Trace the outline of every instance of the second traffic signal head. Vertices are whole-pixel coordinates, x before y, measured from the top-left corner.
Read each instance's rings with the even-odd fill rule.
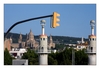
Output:
[[[60,20],[58,17],[61,15],[56,12],[53,12],[52,23],[52,28],[55,28],[60,25],[58,23]]]

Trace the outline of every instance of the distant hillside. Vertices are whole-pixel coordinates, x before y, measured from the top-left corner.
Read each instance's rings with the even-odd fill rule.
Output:
[[[56,43],[76,43],[76,41],[81,41],[81,38],[75,37],[63,36],[53,36],[52,34],[53,41]],[[14,43],[17,43],[18,41],[19,35],[21,34],[15,33],[9,33],[7,37],[8,38],[10,38],[11,35],[12,38]],[[22,34],[23,41],[27,40],[26,39],[26,35],[24,35]],[[39,39],[39,35],[35,35],[34,37],[37,41]],[[84,41],[88,41],[88,39],[84,39]],[[49,40],[49,35],[48,38]],[[4,32],[4,34],[5,34],[5,33]]]

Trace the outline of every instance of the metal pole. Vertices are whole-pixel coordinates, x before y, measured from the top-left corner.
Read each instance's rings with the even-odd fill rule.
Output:
[[[75,65],[75,52],[73,48],[72,51],[72,65]]]
[[[10,27],[6,33],[5,32],[4,38],[6,38],[11,29],[15,26],[19,24],[33,20],[44,18],[51,17],[54,15],[46,15],[48,16],[44,16],[33,18],[28,19],[17,22]]]

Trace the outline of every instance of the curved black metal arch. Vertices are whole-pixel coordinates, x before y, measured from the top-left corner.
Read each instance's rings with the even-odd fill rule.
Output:
[[[28,21],[39,19],[43,18],[52,17],[54,15],[46,15],[48,16],[44,16],[33,18],[28,19],[17,22],[10,27],[6,33],[5,32],[4,38],[6,38],[11,29],[17,25]]]

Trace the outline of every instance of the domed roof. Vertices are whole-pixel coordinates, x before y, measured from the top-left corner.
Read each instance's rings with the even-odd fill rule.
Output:
[[[96,36],[94,35],[89,35],[89,38],[96,38]]]
[[[33,40],[34,38],[32,31],[33,30],[30,30],[29,35],[28,35],[30,40]]]

